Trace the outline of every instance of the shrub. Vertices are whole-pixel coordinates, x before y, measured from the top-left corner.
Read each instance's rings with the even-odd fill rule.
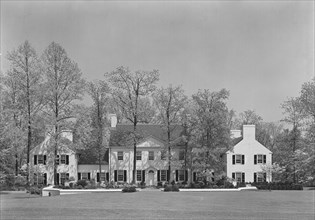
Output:
[[[164,192],[178,192],[179,191],[179,187],[176,185],[168,185],[164,188]]]
[[[77,186],[80,186],[78,185],[82,186],[83,189],[87,184],[88,186],[88,184],[86,180],[78,180],[77,182]]]
[[[122,192],[136,192],[136,187],[134,186],[125,186],[122,190]]]
[[[42,189],[36,186],[33,186],[29,188],[28,192],[31,194],[41,195],[41,193]]]
[[[77,184],[76,189],[83,189],[82,185],[78,185]]]
[[[303,190],[303,186],[300,184],[294,184],[291,182],[274,182],[270,183],[266,182],[263,182],[259,183],[256,182],[252,183],[252,185],[257,187],[257,189],[262,190]]]

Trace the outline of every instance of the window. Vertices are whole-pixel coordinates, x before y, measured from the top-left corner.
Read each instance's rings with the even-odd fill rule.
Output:
[[[60,163],[60,155],[56,155],[56,157],[55,161],[56,165],[59,165]]]
[[[118,170],[118,174],[117,172],[118,176],[117,174],[118,180],[119,181],[124,181],[124,170]]]
[[[260,172],[256,172],[258,173],[254,173],[254,182],[265,182],[266,180],[266,173]]]
[[[61,155],[61,164],[69,164],[67,163],[69,159],[66,157],[69,155]],[[67,161],[67,159],[68,159],[68,160]]]
[[[185,181],[185,170],[178,170],[178,181]]]
[[[245,182],[245,173],[239,172],[234,172],[236,173],[232,173],[232,178],[236,180],[236,182]]]
[[[117,152],[118,156],[118,160],[123,160],[123,151],[119,151]]]
[[[185,151],[184,150],[180,150],[179,153],[179,160],[184,160],[185,156]]]
[[[98,179],[97,177],[98,181],[98,182],[103,181],[107,180],[106,179],[106,176],[104,172],[100,172],[102,173],[97,173]]]
[[[237,154],[236,155],[232,155],[232,164],[245,164],[245,155]]]
[[[142,151],[137,151],[136,154],[136,160],[142,160]]]
[[[34,173],[34,184],[37,185],[43,184],[46,185],[46,174],[44,173],[45,174],[39,173]]]
[[[166,151],[161,151],[161,160],[166,160]]]
[[[161,170],[160,173],[160,181],[167,181],[167,170]]]
[[[37,160],[38,158],[38,164],[44,164],[44,155],[38,155]]]
[[[149,160],[154,160],[154,151],[149,151]]]
[[[266,162],[266,155],[260,154],[256,155],[254,155],[254,164],[265,164]]]
[[[137,170],[137,181],[142,181],[142,170]]]
[[[89,174],[90,173],[84,172],[82,173],[81,174],[81,179],[84,180],[89,180]]]
[[[60,176],[60,182],[63,186],[68,179],[69,181],[69,173],[61,173]]]

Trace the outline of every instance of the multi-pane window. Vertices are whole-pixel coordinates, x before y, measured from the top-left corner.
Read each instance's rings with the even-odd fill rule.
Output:
[[[178,170],[178,181],[185,181],[185,170]]]
[[[142,170],[137,170],[137,181],[142,181]]]
[[[262,172],[256,172],[258,173],[254,173],[254,182],[265,182],[266,180],[266,173]]]
[[[89,178],[89,173],[85,172],[81,173],[81,179],[84,180],[88,180],[89,179],[88,176]]]
[[[61,164],[66,164],[66,155],[61,155]]]
[[[42,184],[46,184],[45,181],[46,174],[38,173],[34,173],[34,184],[37,185]]]
[[[161,160],[166,160],[166,151],[161,151]]]
[[[180,150],[179,153],[179,160],[184,160],[185,156],[185,151],[184,150]]]
[[[117,155],[118,159],[119,160],[123,160],[123,151],[118,151],[117,153],[118,157]]]
[[[160,180],[163,181],[167,181],[167,170],[161,170],[160,173]]]
[[[136,160],[142,160],[142,151],[137,151],[136,154]]]
[[[154,151],[149,151],[149,160],[154,160]]]
[[[60,173],[60,181],[63,186],[65,183],[69,178],[69,173]]]
[[[232,164],[245,164],[245,155],[239,154],[234,154],[236,155],[232,155]]]
[[[254,155],[254,164],[265,164],[266,162],[266,155],[260,154],[256,155]]]
[[[232,178],[236,180],[236,182],[245,182],[245,173],[239,172],[234,172],[236,173],[232,173]]]
[[[105,181],[106,180],[105,177],[106,176],[104,172],[101,172],[100,175],[100,181]]]
[[[117,173],[117,180],[120,181],[124,181],[124,170],[118,170]]]
[[[44,164],[44,155],[37,155],[37,163],[40,164]]]

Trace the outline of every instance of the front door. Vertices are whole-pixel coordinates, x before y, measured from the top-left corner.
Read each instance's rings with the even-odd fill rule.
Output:
[[[155,185],[154,180],[154,171],[152,170],[151,169],[148,173],[148,178],[149,186]]]

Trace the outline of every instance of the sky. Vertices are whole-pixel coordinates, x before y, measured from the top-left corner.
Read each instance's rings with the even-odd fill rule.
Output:
[[[224,88],[230,91],[228,107],[239,113],[249,109],[254,110],[266,121],[280,121],[284,116],[280,106],[287,98],[298,96],[303,83],[311,80],[314,76],[314,1],[176,1],[5,1],[1,0],[1,70],[4,74],[10,67],[10,63],[6,60],[7,53],[15,49],[27,39],[40,55],[53,40],[64,47],[70,58],[77,62],[86,80],[104,79],[104,73],[113,71],[119,66],[129,67],[132,71],[157,69],[160,73],[160,80],[157,86],[182,85],[188,97],[203,88],[214,92]]]

